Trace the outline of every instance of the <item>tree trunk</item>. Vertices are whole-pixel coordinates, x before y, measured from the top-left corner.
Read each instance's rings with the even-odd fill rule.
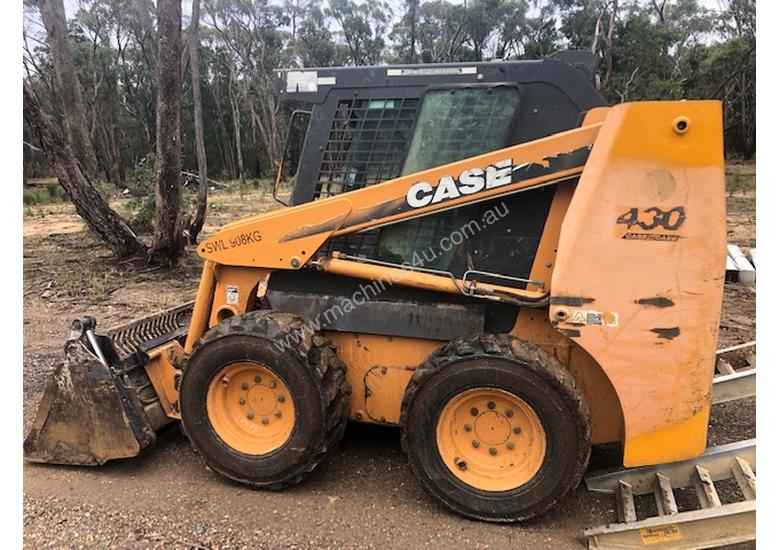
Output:
[[[219,92],[219,82],[215,81],[213,85],[207,87],[214,101],[217,115],[217,124],[221,138],[218,142],[218,146],[222,155],[224,171],[232,178],[237,178],[237,176],[229,142],[228,133],[226,127],[222,108],[221,95]]]
[[[124,170],[122,164],[120,155],[117,147],[115,134],[116,126],[112,124],[108,128],[106,124],[100,124],[101,139],[106,158],[105,162],[106,166],[105,170],[109,180],[120,188],[124,189]]]
[[[182,195],[180,182],[181,158],[180,126],[181,80],[180,52],[181,48],[181,0],[157,0],[158,44],[156,131],[156,153],[155,238],[150,254],[150,260],[163,265],[175,265],[183,252],[185,243],[183,231],[186,225],[182,208]]]
[[[63,0],[39,0],[38,5],[47,34],[47,41],[52,57],[56,80],[58,84],[64,115],[65,128],[70,146],[91,179],[97,176],[97,164],[95,152],[91,140],[84,105],[82,92],[68,42],[67,28]]]
[[[147,248],[138,238],[125,220],[109,207],[96,190],[68,144],[55,128],[51,118],[42,111],[37,98],[26,84],[23,89],[24,95],[23,109],[25,118],[33,131],[49,161],[55,168],[59,182],[70,197],[78,213],[92,231],[99,235],[116,257],[121,258],[145,252]]]
[[[607,86],[611,77],[613,69],[613,39],[616,19],[619,8],[619,4],[618,0],[612,0],[608,31],[606,35],[605,42],[604,58],[605,62],[605,74],[602,85],[603,87]]]
[[[416,33],[417,11],[419,0],[409,0],[409,8],[408,12],[410,17],[410,57],[409,62],[413,64],[417,62],[416,55]]]
[[[273,81],[266,75],[262,75],[254,82],[254,94],[249,93],[247,89],[242,89],[242,99],[249,109],[250,118],[253,128],[259,129],[262,140],[265,146],[268,159],[273,174],[275,174],[281,161],[282,151],[282,144],[284,140],[286,127],[279,125],[280,103],[277,97],[273,92]],[[258,98],[260,105],[261,112],[259,115],[252,100],[251,95]]]
[[[196,244],[198,235],[204,225],[207,203],[208,180],[207,169],[207,162],[204,139],[203,117],[201,91],[199,59],[198,53],[199,45],[199,10],[200,0],[193,0],[192,11],[192,16],[188,41],[192,87],[194,115],[195,139],[199,178],[198,195],[198,203],[195,218],[189,228],[189,244]]]
[[[235,87],[239,85],[235,81],[235,73],[234,66],[231,61],[230,71],[229,96],[233,121],[238,175],[240,185],[243,185],[245,180],[244,171],[244,167],[242,150],[241,129],[240,113],[238,105],[238,99]]]

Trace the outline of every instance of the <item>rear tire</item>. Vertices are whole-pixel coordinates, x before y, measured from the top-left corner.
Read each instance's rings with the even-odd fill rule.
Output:
[[[478,337],[455,340],[436,351],[415,372],[404,396],[401,419],[402,443],[413,469],[429,493],[451,509],[467,517],[496,522],[520,521],[539,516],[558,504],[581,480],[589,460],[591,430],[587,405],[571,373],[552,356],[534,345],[506,335],[483,335]]]
[[[180,390],[182,425],[194,448],[201,454],[212,469],[236,481],[272,489],[279,489],[298,482],[321,463],[342,438],[346,424],[349,388],[345,378],[345,367],[326,338],[303,330],[304,322],[296,316],[281,312],[257,311],[228,319],[208,331],[196,345],[184,369]],[[293,344],[293,348],[279,348],[285,342]]]

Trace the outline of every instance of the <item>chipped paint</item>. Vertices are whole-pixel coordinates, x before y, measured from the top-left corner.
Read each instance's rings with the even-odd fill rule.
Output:
[[[594,301],[594,298],[586,297],[558,296],[554,296],[550,298],[550,305],[559,305],[566,306],[579,307]]]
[[[283,243],[301,238],[319,234],[331,232],[338,228],[343,216],[338,215],[318,224],[305,225],[295,230],[280,237],[278,241],[279,243]]]
[[[650,330],[651,332],[656,333],[658,338],[660,338],[668,340],[672,340],[680,335],[680,331],[679,327],[673,327],[669,328],[655,328]]]
[[[636,304],[649,306],[662,308],[671,307],[676,304],[671,299],[660,296],[655,297],[639,299],[635,301]]]

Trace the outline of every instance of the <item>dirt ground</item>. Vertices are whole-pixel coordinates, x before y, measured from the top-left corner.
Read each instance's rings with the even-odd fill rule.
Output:
[[[428,496],[412,474],[400,446],[398,430],[375,426],[351,425],[333,458],[301,484],[283,492],[257,491],[228,481],[208,470],[176,426],[162,434],[157,444],[135,459],[116,462],[99,468],[73,468],[26,464],[24,468],[24,546],[30,548],[321,548],[325,547],[390,548],[465,546],[479,548],[582,548],[582,530],[614,520],[613,499],[591,494],[581,485],[561,507],[541,519],[522,525],[495,525],[466,520],[447,511]],[[60,360],[70,321],[88,312],[96,317],[103,329],[193,298],[201,264],[192,250],[177,270],[167,271],[115,261],[84,227],[69,204],[25,207],[24,236],[24,431],[28,431],[50,370]],[[727,197],[729,242],[755,247],[755,165],[730,165]],[[723,347],[755,339],[755,286],[726,285],[719,344]],[[755,400],[713,406],[709,445],[755,437]],[[269,194],[257,190],[243,195],[221,191],[212,197],[205,233],[209,234],[226,221],[274,207]],[[608,450],[595,449],[590,470],[613,465],[616,455]]]

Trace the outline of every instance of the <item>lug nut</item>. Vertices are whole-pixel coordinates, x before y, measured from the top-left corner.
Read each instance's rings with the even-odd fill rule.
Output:
[[[494,456],[497,454],[497,449],[495,447],[491,447],[489,450],[489,453]]]
[[[511,441],[508,441],[506,444],[506,448],[510,450],[512,450],[515,448],[515,444]]]
[[[247,414],[247,418],[251,420],[252,419],[253,419],[255,415],[254,414],[252,411],[249,411]]]
[[[245,405],[246,403],[246,401],[243,397],[239,399],[239,404],[241,405]]]
[[[475,407],[473,407],[470,409],[470,413],[471,415],[476,417],[479,414],[479,410]]]
[[[277,418],[281,418],[282,414],[280,410],[279,412],[278,410],[274,412],[274,416]]]
[[[267,417],[264,417],[261,421],[262,424],[264,425],[268,425],[269,421]]]
[[[518,426],[517,426],[513,428],[513,433],[516,434],[516,435],[521,433],[521,428]]]
[[[470,432],[472,431],[472,427],[471,424],[467,424],[469,423],[465,424],[464,429],[466,432]]]
[[[491,410],[495,409],[495,403],[491,401],[490,400],[487,404],[488,409],[492,409]]]
[[[474,448],[478,448],[480,445],[480,444],[479,440],[475,439],[473,440],[472,441],[472,445]]]
[[[261,377],[258,375],[257,374],[254,378],[254,382],[258,384],[261,382]]]
[[[242,383],[242,389],[247,390],[249,389],[249,387],[248,383]]]
[[[512,409],[507,409],[505,412],[505,416],[508,418],[512,418],[513,417],[513,413]]]
[[[285,401],[285,397],[283,395],[279,395],[277,398],[278,402],[280,403],[284,403]]]
[[[274,380],[270,380],[272,381],[269,381],[268,386],[272,389],[274,389],[276,386],[276,382]]]
[[[455,462],[456,466],[460,469],[458,470],[464,471],[466,470],[468,466],[466,461],[456,457]]]

